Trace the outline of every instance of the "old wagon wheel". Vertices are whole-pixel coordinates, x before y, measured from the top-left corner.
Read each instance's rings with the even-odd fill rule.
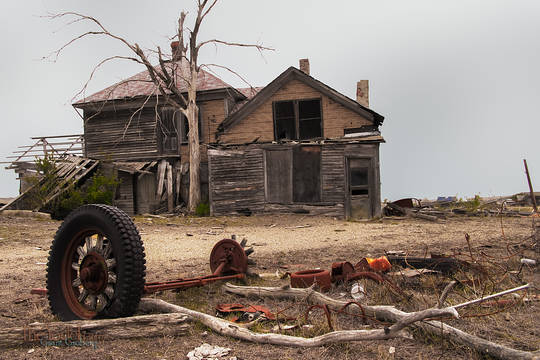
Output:
[[[90,319],[98,317],[116,317],[132,315],[137,308],[142,294],[145,281],[145,267],[144,248],[137,229],[128,215],[119,209],[109,205],[85,205],[73,211],[64,221],[58,230],[50,250],[47,271],[47,289],[51,309],[61,320]]]

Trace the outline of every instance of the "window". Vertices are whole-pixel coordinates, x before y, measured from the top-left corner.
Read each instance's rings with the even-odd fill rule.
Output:
[[[170,108],[162,108],[159,114],[158,121],[159,127],[158,125],[161,152],[165,154],[178,153],[178,134],[180,134],[180,144],[187,144],[188,142],[189,125],[186,117],[178,110]],[[199,125],[199,141],[202,141],[201,111],[199,109],[198,127]]]
[[[181,136],[182,144],[184,144],[188,143],[189,125],[187,118],[183,115],[182,114],[181,121],[181,129],[182,133]],[[202,141],[202,133],[201,116],[201,112],[199,108],[198,117],[199,138],[199,141]]]
[[[161,148],[161,153],[178,153],[177,120],[176,122],[177,116],[181,114],[179,112],[169,108],[163,108],[160,112],[158,119],[158,128],[160,131],[159,135]]]
[[[302,100],[282,101],[274,102],[273,106],[274,116],[275,139],[278,140],[286,139],[291,140],[301,140],[322,137],[321,99],[312,99],[310,100]]]
[[[321,159],[321,148],[318,146],[298,146],[291,149],[284,149],[268,150],[265,152],[266,174],[266,201],[273,203],[311,203],[320,202],[321,198],[321,185],[320,181]]]
[[[349,159],[350,183],[351,195],[369,195],[369,160],[363,159]]]

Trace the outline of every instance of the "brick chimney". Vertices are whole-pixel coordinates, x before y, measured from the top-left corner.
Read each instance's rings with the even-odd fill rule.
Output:
[[[175,61],[179,61],[181,58],[181,54],[177,52],[179,44],[179,42],[178,41],[174,41],[169,45],[171,46],[172,60]]]
[[[369,80],[361,80],[357,82],[357,89],[356,94],[357,102],[365,107],[369,107]]]
[[[299,62],[299,67],[301,71],[308,75],[310,75],[310,68],[309,59],[305,58],[307,59],[300,59]]]

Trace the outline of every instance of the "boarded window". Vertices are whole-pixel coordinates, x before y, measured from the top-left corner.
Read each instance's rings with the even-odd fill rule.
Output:
[[[301,147],[295,147],[293,153],[293,202],[304,202],[306,203],[319,202],[321,197],[320,184],[321,149],[317,146],[305,146]]]
[[[313,99],[309,100],[303,100],[281,101],[274,103],[274,116],[275,138],[277,140],[287,139],[292,140],[301,140],[322,137],[322,126],[321,103],[320,99]]]
[[[300,146],[293,149],[267,150],[265,153],[266,169],[266,201],[274,203],[280,203],[287,204],[292,202],[305,203],[321,202],[321,184],[320,180],[321,160],[321,150],[319,146]]]

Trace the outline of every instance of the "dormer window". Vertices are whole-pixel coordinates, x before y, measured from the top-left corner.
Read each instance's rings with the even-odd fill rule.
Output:
[[[322,127],[322,120],[321,99],[310,99],[308,100],[277,101],[273,103],[274,129],[275,140],[304,140],[308,139],[319,138],[323,136]]]

